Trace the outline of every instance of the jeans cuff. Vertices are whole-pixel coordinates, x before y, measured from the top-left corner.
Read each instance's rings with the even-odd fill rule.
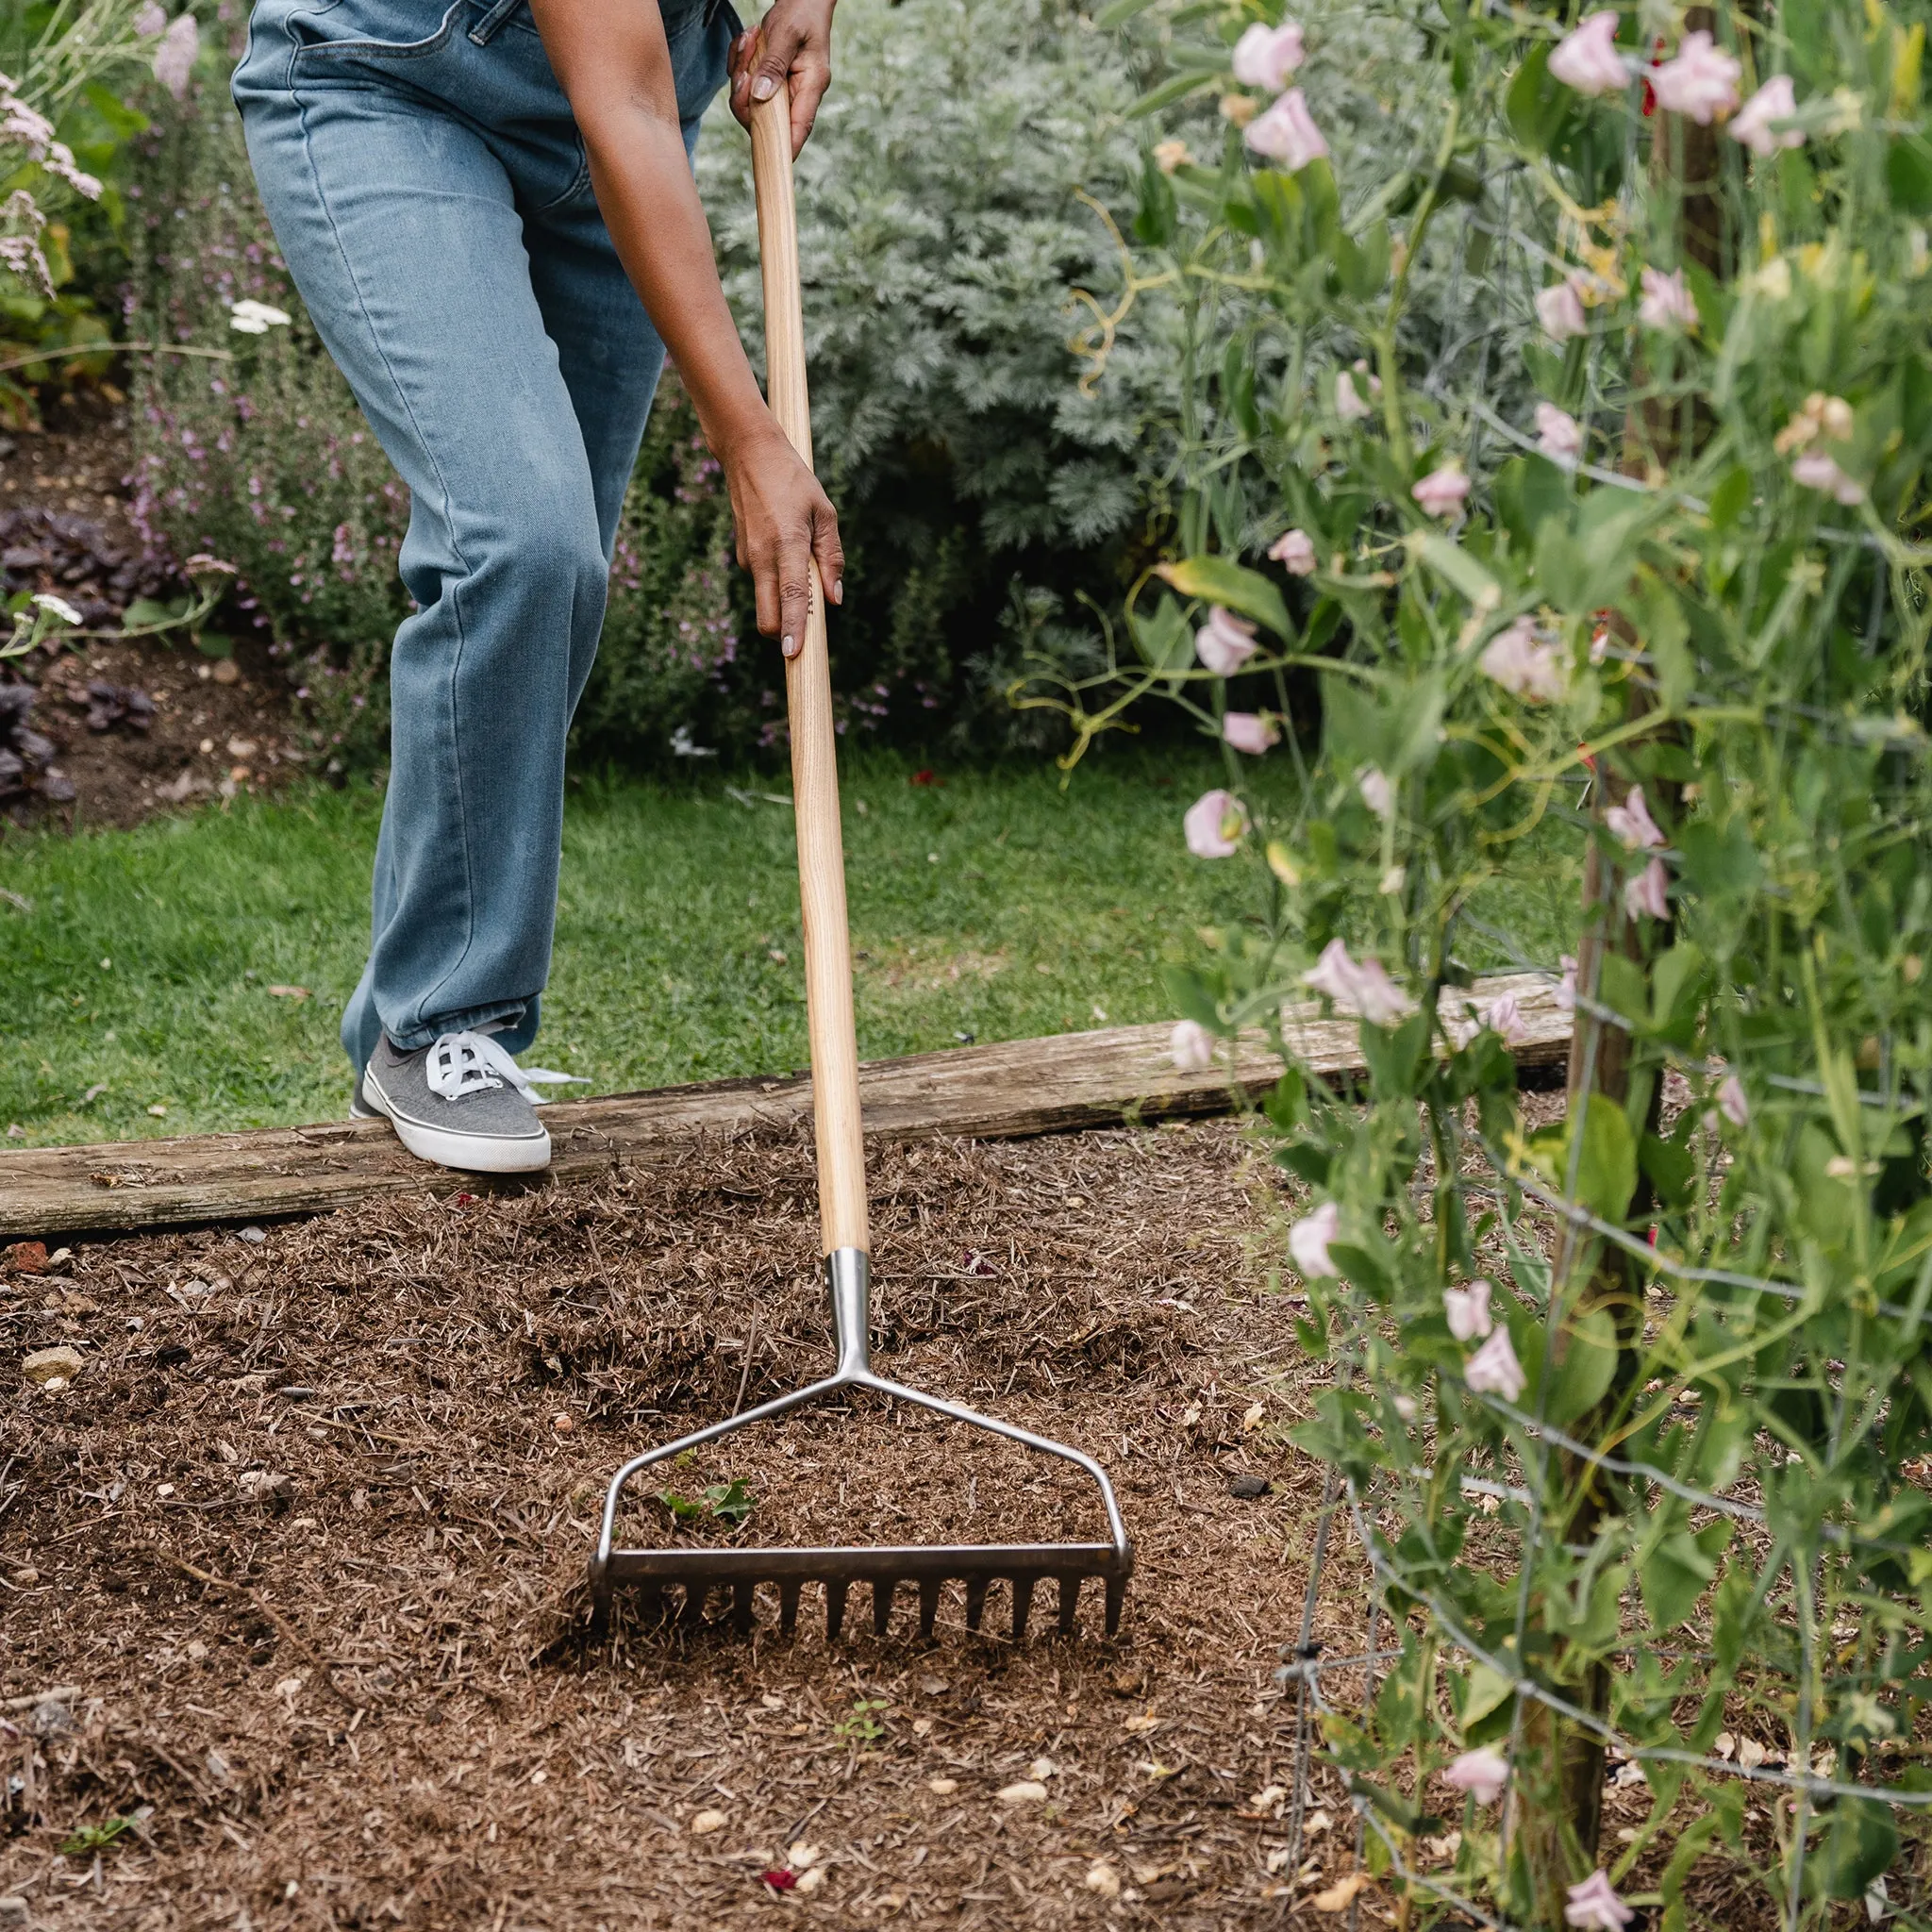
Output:
[[[448,1014],[441,1015],[406,1033],[388,1032],[392,1045],[401,1053],[412,1053],[428,1046],[446,1034],[467,1031],[491,1034],[513,1026],[525,1017],[530,1004],[525,998],[491,1003]]]

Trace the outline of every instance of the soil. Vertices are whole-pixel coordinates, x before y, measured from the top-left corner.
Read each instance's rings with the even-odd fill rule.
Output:
[[[1335,1773],[1315,1764],[1300,1868],[1288,1868],[1298,1694],[1273,1675],[1300,1631],[1324,1474],[1283,1440],[1322,1383],[1253,1233],[1278,1206],[1279,1173],[1226,1124],[882,1152],[874,1162],[875,1358],[885,1372],[1088,1449],[1112,1472],[1139,1558],[1119,1639],[1105,1641],[1094,1585],[1067,1641],[1045,1615],[1014,1645],[997,1585],[981,1635],[968,1634],[955,1584],[926,1644],[907,1604],[879,1641],[861,1591],[835,1644],[808,1597],[794,1639],[761,1596],[756,1634],[647,1624],[627,1606],[601,1638],[590,1630],[581,1578],[607,1480],[624,1457],[823,1373],[830,1343],[815,1267],[813,1164],[804,1140],[739,1142],[629,1182],[392,1201],[298,1224],[94,1242],[0,1296],[0,1595],[8,1634],[0,1710],[0,1892],[23,1902],[7,1924],[110,1929],[734,1927],[801,1908],[827,1924],[932,1922],[1001,1928],[1132,1923],[1198,1928],[1394,1922],[1390,1899],[1371,1883],[1348,1916],[1326,1891],[1357,1866],[1356,1827]],[[754,1498],[749,1522],[687,1531],[645,1499],[626,1534],[858,1541],[1093,1535],[1098,1509],[1009,1445],[884,1407],[807,1413],[671,1474],[681,1495],[741,1477]],[[1358,1704],[1369,1629],[1365,1566],[1338,1521],[1312,1620],[1330,1699]],[[25,1351],[66,1343],[87,1362],[63,1391],[13,1387]],[[1642,1786],[1606,1793],[1611,1829],[1642,1815]]]
[[[230,659],[208,659],[179,634],[132,640],[92,636],[0,666],[0,684],[25,681],[39,690],[27,724],[54,746],[48,782],[0,799],[0,824],[128,826],[207,797],[271,790],[301,768],[305,754],[290,722],[287,682],[268,656],[266,640],[243,635]],[[4,592],[54,591],[80,609],[90,629],[114,631],[133,596],[179,594],[185,588],[164,568],[144,560],[141,535],[127,520],[125,494],[129,460],[125,411],[83,393],[52,419],[58,426],[0,436],[0,527],[6,527]],[[89,686],[113,688],[105,702]]]

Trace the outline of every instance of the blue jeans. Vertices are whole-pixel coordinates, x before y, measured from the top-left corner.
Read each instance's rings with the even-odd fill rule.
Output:
[[[523,0],[258,0],[233,88],[264,206],[309,315],[412,497],[400,575],[417,608],[396,632],[391,661],[391,764],[375,866],[371,958],[342,1018],[341,1042],[359,1073],[382,1029],[406,1052],[454,1029],[491,1027],[514,1053],[533,1041],[551,958],[559,863],[566,734],[599,641],[617,523],[665,352],[620,262],[592,195],[584,143]],[[723,0],[661,0],[688,152],[723,77],[736,19]]]

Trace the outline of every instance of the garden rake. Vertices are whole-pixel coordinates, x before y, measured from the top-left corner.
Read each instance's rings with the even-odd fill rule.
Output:
[[[667,1591],[681,1591],[680,1623],[701,1624],[714,1591],[729,1590],[731,1622],[741,1635],[753,1628],[758,1585],[776,1584],[782,1632],[794,1630],[803,1586],[818,1582],[825,1593],[828,1640],[839,1636],[853,1583],[870,1584],[874,1632],[888,1634],[896,1587],[917,1586],[921,1636],[930,1637],[945,1581],[963,1581],[967,1627],[979,1630],[990,1583],[1009,1584],[1012,1639],[1023,1639],[1036,1588],[1046,1578],[1058,1583],[1058,1629],[1072,1633],[1083,1579],[1104,1579],[1106,1632],[1115,1633],[1134,1557],[1108,1478],[1097,1461],[1074,1448],[880,1376],[870,1368],[868,1222],[850,956],[823,589],[814,565],[804,646],[787,668],[823,1247],[838,1359],[824,1379],[633,1458],[611,1479],[589,1575],[594,1612],[601,1622],[618,1587],[639,1591],[646,1615],[665,1614]],[[619,1503],[627,1486],[651,1467],[804,1406],[862,1388],[1077,1464],[1100,1488],[1110,1541],[1091,1542],[883,1546],[622,1548],[614,1546]],[[754,110],[752,140],[766,320],[769,402],[777,421],[808,464],[811,456],[788,98],[784,90]]]

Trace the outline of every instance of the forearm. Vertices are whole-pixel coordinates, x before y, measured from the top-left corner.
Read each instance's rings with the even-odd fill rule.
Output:
[[[586,148],[595,197],[621,260],[677,368],[709,443],[720,456],[744,440],[774,432],[718,281],[709,233],[685,149],[671,58],[658,7],[608,0],[531,0],[531,14],[567,94]]]
[[[689,167],[679,126],[641,104],[628,103],[587,118],[579,112],[595,192],[620,258],[677,368],[708,441],[716,451],[774,427],[716,275],[709,231]]]

